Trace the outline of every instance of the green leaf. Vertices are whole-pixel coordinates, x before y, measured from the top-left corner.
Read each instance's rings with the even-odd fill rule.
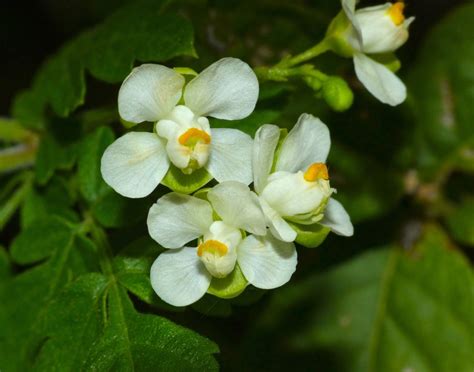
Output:
[[[472,86],[474,82],[474,45],[471,40],[474,32],[474,24],[470,21],[474,16],[474,4],[467,4],[448,14],[444,20],[435,27],[426,40],[407,81],[408,85],[408,90],[411,94],[410,99],[416,123],[416,160],[424,178],[432,179],[440,169],[448,162],[450,167],[456,168],[458,163],[455,159],[464,153],[471,154],[474,148],[474,128],[471,124],[474,120],[474,113],[471,107],[474,97]],[[472,154],[470,158],[472,164]]]
[[[128,5],[111,15],[101,24],[83,33],[75,39],[71,41],[41,67],[37,74],[31,89],[18,96],[14,104],[14,115],[23,123],[37,127],[41,124],[45,106],[51,106],[57,115],[65,116],[84,103],[86,91],[85,76],[86,72],[90,73],[94,78],[111,83],[121,82],[130,71],[135,61],[164,61],[180,55],[195,56],[193,44],[193,32],[190,23],[181,17],[171,14],[162,14],[162,9],[166,1],[138,1]]]
[[[100,198],[96,201],[92,208],[92,213],[94,217],[98,222],[105,227],[114,227],[133,226],[138,222],[146,218],[149,209],[153,202],[149,198],[135,199],[126,198],[118,194],[113,190],[109,188],[107,192]]]
[[[238,264],[236,264],[235,268],[229,275],[224,278],[217,278],[213,277],[209,288],[207,292],[208,293],[220,298],[229,299],[236,297],[244,291],[248,284],[248,283],[241,270]]]
[[[446,221],[451,232],[456,240],[460,243],[472,246],[474,246],[474,198],[464,200],[451,214],[446,216]]]
[[[185,174],[179,169],[173,165],[171,165],[170,168],[161,183],[169,188],[174,191],[185,194],[189,194],[199,189],[204,186],[214,178],[210,175],[204,168],[199,169],[195,171],[189,175]]]
[[[256,329],[257,334],[280,326],[279,332],[285,335],[286,345],[302,360],[307,355],[323,364],[326,370],[361,371],[401,371],[410,369],[417,371],[470,371],[474,366],[472,357],[474,320],[472,313],[474,301],[474,277],[470,266],[466,259],[450,247],[443,233],[434,227],[427,227],[420,241],[412,251],[408,252],[395,248],[378,250],[365,253],[347,263],[299,283],[288,286],[276,295],[271,305],[266,307],[263,329]],[[277,356],[279,351],[271,350],[267,343],[266,353]],[[257,345],[259,340],[252,340]]]
[[[70,169],[74,165],[76,158],[75,148],[71,145],[66,147],[59,143],[51,136],[47,135],[42,138],[39,147],[36,159],[35,168],[36,179],[40,185],[46,184],[51,178],[57,169]]]
[[[217,364],[212,355],[218,351],[216,345],[210,341],[161,317],[149,314],[141,314],[136,311],[126,293],[115,281],[101,274],[88,274],[81,277],[65,291],[51,306],[45,329],[48,339],[41,348],[35,362],[36,370],[57,369],[64,371],[83,370],[119,370],[123,371],[136,370],[217,371]]]
[[[11,266],[10,264],[8,255],[5,249],[1,245],[0,247],[0,280],[1,282],[4,278],[5,279],[11,275]]]
[[[103,196],[111,188],[103,181],[101,173],[101,158],[106,148],[114,141],[115,137],[113,131],[107,127],[101,127],[84,139],[80,147],[78,162],[78,172],[79,188],[82,194],[87,201],[92,202],[96,201],[99,197]]]
[[[18,235],[11,248],[13,261],[23,264],[32,264],[42,259],[40,264],[29,268],[16,275],[0,283],[0,322],[2,329],[0,336],[0,358],[3,371],[29,370],[31,358],[38,346],[44,339],[40,331],[51,302],[63,287],[74,280],[78,275],[98,269],[94,246],[88,239],[81,236],[77,225],[73,225],[56,217],[50,217],[33,224]]]
[[[307,225],[303,225],[294,223],[290,223],[293,229],[297,232],[296,243],[308,248],[315,248],[322,244],[331,230],[327,227],[323,226],[319,224]]]
[[[37,220],[41,220],[54,215],[72,222],[78,222],[79,218],[77,214],[72,208],[75,201],[74,195],[71,195],[70,187],[65,179],[58,177],[54,177],[49,184],[43,188],[35,187],[31,187],[25,197],[21,206],[20,214],[22,227],[26,228]]]
[[[148,236],[144,236],[131,243],[114,258],[113,264],[115,273],[119,283],[131,293],[141,300],[151,305],[170,311],[176,311],[177,308],[166,303],[159,298],[151,286],[150,279],[150,272],[151,266],[160,253],[164,250],[160,246]]]

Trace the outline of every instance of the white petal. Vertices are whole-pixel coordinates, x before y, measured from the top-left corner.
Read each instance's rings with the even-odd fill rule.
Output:
[[[195,302],[201,298],[206,292],[209,287],[211,280],[211,276],[197,255],[196,248],[185,247],[179,250],[165,251],[155,260],[151,268],[150,274],[151,284],[154,290],[161,299],[174,306],[186,306]]]
[[[250,234],[241,244],[238,248],[238,263],[244,275],[249,282],[257,288],[266,289],[270,289],[280,287],[289,281],[296,269],[297,261],[297,253],[294,244],[280,241],[269,235],[265,237],[256,237]]]
[[[402,81],[391,71],[386,67],[361,53],[356,53],[354,56],[355,71],[358,78],[371,94],[375,96],[379,100],[384,103],[395,106],[403,102],[406,97],[406,88]]]
[[[247,185],[252,182],[252,168],[251,164],[253,140],[250,136],[236,129],[222,128],[211,129],[211,146],[209,159],[206,168],[213,177],[219,182],[232,180],[241,182]]]
[[[273,164],[275,150],[279,140],[280,134],[280,129],[276,125],[266,124],[258,129],[255,135],[253,150],[252,164],[253,168],[254,186],[256,192],[260,194],[265,186]]]
[[[212,216],[213,212],[211,206],[207,201],[191,196],[172,192],[167,194],[162,197],[150,208],[147,221],[148,229],[150,236],[165,248],[180,248],[187,243],[201,236],[206,232],[213,221]]]
[[[281,149],[276,164],[276,171],[296,172],[300,170],[305,171],[310,164],[320,162],[324,163],[329,152],[331,141],[328,127],[320,120],[309,114],[302,114],[299,118],[297,123],[282,143]]]
[[[156,121],[166,116],[180,100],[182,93],[182,89],[185,81],[184,77],[173,70],[162,65],[148,64],[144,64],[134,69],[123,82],[119,92],[118,101],[119,114],[125,120],[135,123],[139,123],[145,121]]]
[[[360,27],[360,26],[355,15],[355,8],[357,0],[343,0],[341,1],[342,7],[353,28],[355,34],[355,38],[354,39],[357,44],[357,49],[360,50],[362,45],[363,45],[362,33]]]
[[[264,235],[266,231],[265,217],[262,211],[256,195],[245,185],[239,182],[231,181],[227,181],[216,186],[208,192],[208,198],[214,209],[217,213],[227,225],[233,226],[254,234],[260,235]]]
[[[297,234],[295,230],[273,209],[269,206],[263,198],[260,198],[260,203],[263,211],[265,215],[266,221],[271,233],[278,239],[285,242],[293,242],[296,238]]]
[[[347,212],[344,208],[339,202],[332,198],[329,200],[324,213],[324,217],[321,221],[320,224],[328,227],[335,233],[339,235],[346,236],[352,236],[354,232],[353,226],[350,220],[350,217]]]
[[[260,199],[264,199],[270,206],[282,216],[287,217],[314,212],[326,201],[331,194],[332,190],[327,180],[319,180],[315,182],[309,182],[304,179],[303,172],[299,171],[298,173],[278,172],[273,173],[268,179],[268,183],[260,195]]]
[[[153,133],[137,132],[130,132],[119,138],[106,149],[101,160],[101,171],[105,182],[121,195],[132,198],[138,198],[147,196],[156,188],[163,178],[168,170],[170,165],[163,142],[158,136]]]
[[[211,116],[217,118],[229,120],[241,119],[247,117],[254,109],[258,98],[259,88],[258,81],[255,74],[249,65],[238,59],[234,58],[224,58],[211,65],[203,71],[186,86],[184,96],[186,106],[190,107],[197,116]]]

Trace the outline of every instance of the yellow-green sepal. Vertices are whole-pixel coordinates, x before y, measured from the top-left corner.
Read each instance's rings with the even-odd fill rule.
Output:
[[[401,67],[401,62],[394,53],[385,53],[383,54],[371,54],[370,57],[371,58],[377,62],[381,63],[393,72],[397,72]]]
[[[347,33],[351,31],[348,29],[352,26],[344,11],[340,11],[336,17],[332,21],[327,30],[325,40],[327,44],[333,52],[341,56],[346,57],[352,57],[354,53],[354,50],[347,40]]]
[[[236,264],[235,268],[229,275],[224,278],[212,278],[210,286],[207,292],[208,293],[217,297],[225,299],[230,299],[236,297],[242,293],[245,289],[249,283],[244,276],[238,264]]]
[[[139,123],[130,122],[125,120],[121,118],[120,117],[120,121],[124,128],[129,129],[137,125]]]
[[[315,248],[322,244],[331,230],[329,228],[319,224],[303,225],[291,222],[290,224],[295,231],[297,232],[297,236],[295,242],[307,248]]]
[[[184,75],[197,76],[198,74],[196,71],[188,67],[176,67],[174,68],[173,68],[176,72],[182,75]]]
[[[172,164],[171,164],[170,168],[165,176],[161,182],[164,185],[169,188],[173,191],[185,194],[190,194],[199,189],[205,185],[214,178],[203,168],[195,170],[194,172],[188,175],[183,173],[181,170]]]

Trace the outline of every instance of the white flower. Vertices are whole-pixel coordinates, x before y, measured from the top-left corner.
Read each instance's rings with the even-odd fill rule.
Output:
[[[207,116],[229,120],[236,120],[248,116],[253,110],[257,101],[259,88],[257,79],[251,68],[246,63],[234,58],[224,58],[209,66],[185,86],[185,78],[174,70],[161,65],[145,64],[135,68],[123,83],[119,91],[118,104],[120,116],[127,121],[135,123],[146,121],[156,122],[156,133],[132,132],[126,134],[118,139],[105,150],[102,160],[101,169],[104,180],[121,195],[133,198],[144,197],[151,193],[163,179],[172,163],[186,174],[203,167],[218,181],[235,180],[248,184],[252,181],[251,168],[251,156],[252,140],[250,136],[236,129],[210,129]]]
[[[238,263],[243,274],[249,283],[259,288],[268,289],[283,285],[290,279],[296,267],[297,257],[294,245],[276,240],[270,235],[266,236],[265,220],[256,195],[244,184],[233,181],[226,181],[212,188],[207,195],[209,202],[196,197],[175,193],[170,193],[162,197],[151,207],[147,222],[151,237],[168,250],[161,254],[154,262],[151,269],[151,284],[156,293],[165,301],[175,306],[186,306],[200,299],[207,291],[213,278],[223,278],[230,274]],[[198,247],[189,247],[184,245],[198,238]],[[254,235],[244,236],[243,231]]]
[[[297,233],[287,221],[303,224],[311,224],[318,223],[328,227],[338,235],[351,236],[354,230],[348,215],[340,203],[330,197],[334,190],[329,186],[329,176],[325,163],[330,147],[330,139],[328,127],[318,119],[308,114],[302,114],[295,126],[288,134],[277,151],[280,134],[280,130],[277,126],[268,124],[263,126],[257,131],[254,142],[253,158],[254,188],[259,197],[270,230],[275,237],[283,241],[290,242],[296,239]],[[274,162],[276,150],[278,156]]]
[[[352,26],[346,32],[347,40],[353,50],[353,56],[356,74],[359,79],[369,91],[382,102],[394,106],[403,102],[406,98],[406,88],[402,81],[391,71],[387,67],[367,56],[367,54],[372,54],[393,52],[405,43],[408,38],[408,28],[415,18],[405,19],[403,12],[404,6],[403,2],[391,3],[355,10],[355,0],[342,0],[343,9]]]

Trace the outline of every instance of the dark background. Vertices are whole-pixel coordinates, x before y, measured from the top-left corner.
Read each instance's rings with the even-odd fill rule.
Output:
[[[85,28],[95,24],[127,0],[42,0],[29,2],[13,0],[3,0],[0,4],[0,12],[2,20],[0,24],[0,48],[2,52],[0,76],[0,85],[2,91],[0,95],[0,115],[7,115],[14,96],[17,92],[29,86],[35,72],[48,55],[55,52],[62,44]],[[444,15],[459,4],[466,2],[465,0],[407,0],[406,15],[417,15],[416,21],[412,26],[411,38],[407,46],[402,49],[404,60],[413,56],[413,52],[428,30]],[[380,3],[373,1],[362,1],[362,6]],[[317,4],[318,0],[307,0],[307,4]],[[209,1],[210,6],[215,2]],[[235,1],[237,7],[239,2]]]

